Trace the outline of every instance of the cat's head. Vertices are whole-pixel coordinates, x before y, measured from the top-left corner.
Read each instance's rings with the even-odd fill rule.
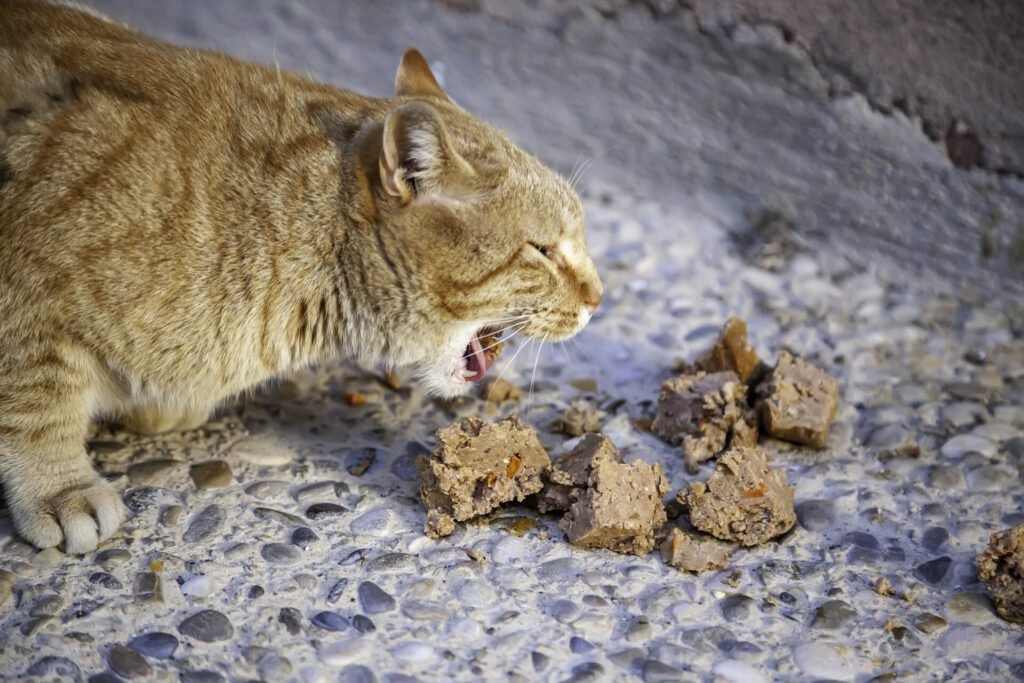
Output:
[[[602,286],[585,241],[584,213],[578,195],[565,179],[513,144],[504,134],[467,113],[448,98],[419,52],[411,49],[403,58],[396,77],[396,98],[392,100],[369,159],[364,155],[363,166],[374,200],[378,259],[383,277],[395,283],[394,305],[402,308],[401,321],[389,336],[389,363],[415,365],[428,389],[441,396],[461,395],[489,369],[479,341],[491,331],[505,330],[542,341],[562,340],[575,335],[588,323],[602,296]]]

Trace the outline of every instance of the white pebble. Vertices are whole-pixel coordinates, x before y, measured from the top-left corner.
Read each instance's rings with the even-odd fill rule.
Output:
[[[482,628],[478,622],[468,617],[452,620],[448,625],[448,631],[451,636],[468,640],[474,641],[482,635]]]
[[[253,464],[264,466],[274,466],[286,464],[293,460],[294,455],[288,448],[275,439],[257,436],[237,442],[231,449],[231,454]]]
[[[397,661],[410,666],[419,667],[432,662],[438,657],[433,647],[421,641],[412,641],[400,644],[392,650],[392,655]]]
[[[368,655],[373,650],[371,642],[358,638],[326,644],[319,650],[318,655],[321,662],[329,666],[338,667],[343,667]]]
[[[836,680],[852,680],[855,676],[856,672],[849,662],[833,648],[823,644],[810,642],[801,644],[794,648],[793,655],[797,665],[807,677]]]
[[[491,604],[495,598],[495,592],[491,587],[484,583],[479,581],[467,580],[460,585],[454,592],[459,601],[465,606],[470,607],[484,607]]]
[[[212,584],[208,577],[204,575],[198,575],[187,580],[180,586],[180,590],[183,595],[199,598],[205,597],[211,594],[213,590]]]
[[[526,544],[523,539],[509,534],[502,536],[493,544],[490,554],[490,561],[495,564],[509,564],[518,563],[524,555],[526,550]]]
[[[996,444],[985,438],[970,434],[963,434],[952,437],[941,447],[941,453],[945,458],[955,459],[959,458],[970,452],[977,452],[987,457],[991,457],[995,455],[997,451]]]
[[[353,520],[350,525],[350,530],[353,534],[380,537],[387,537],[392,535],[392,514],[390,510],[386,508],[379,508],[370,511]]]
[[[767,683],[767,679],[758,669],[747,663],[735,660],[725,660],[714,665],[713,669],[713,673],[733,683]]]

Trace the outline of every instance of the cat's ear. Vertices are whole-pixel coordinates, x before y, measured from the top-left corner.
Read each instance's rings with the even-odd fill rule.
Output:
[[[414,97],[437,97],[445,100],[449,99],[441,86],[430,69],[426,60],[417,49],[409,49],[404,55],[397,71],[395,87],[395,93],[397,97],[407,96]]]
[[[414,101],[400,104],[389,113],[384,122],[379,160],[379,170],[382,186],[387,193],[407,203],[417,196],[459,195],[460,181],[474,174],[472,167],[457,152],[452,145],[445,125],[437,110],[427,103]]]

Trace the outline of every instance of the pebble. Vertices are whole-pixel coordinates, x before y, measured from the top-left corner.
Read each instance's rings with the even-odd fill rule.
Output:
[[[719,601],[719,606],[725,620],[731,622],[742,621],[748,618],[750,614],[752,604],[754,603],[753,599],[745,595],[738,594],[726,597]]]
[[[348,454],[346,458],[346,471],[353,476],[358,477],[362,477],[373,464],[376,458],[377,452],[376,448],[362,448]]]
[[[249,590],[247,594],[248,599],[251,600],[259,599],[261,597],[265,594],[265,590],[262,586],[258,585],[253,585]]]
[[[953,437],[944,443],[940,450],[941,454],[946,458],[955,460],[961,458],[970,452],[975,452],[987,457],[993,457],[998,450],[996,444],[985,438],[969,434],[962,434]]]
[[[345,482],[331,481],[322,481],[303,486],[293,495],[297,502],[304,504],[314,500],[322,499],[330,497],[338,497],[350,490],[348,486]]]
[[[637,643],[644,643],[651,639],[652,631],[650,621],[645,617],[640,617],[633,621],[627,629],[625,636],[626,642]]]
[[[603,666],[596,662],[586,662],[575,666],[572,670],[572,676],[567,680],[572,683],[587,683],[601,681],[604,677],[605,671]]]
[[[375,583],[369,581],[365,581],[360,584],[358,588],[358,598],[364,612],[369,615],[377,614],[390,611],[396,609],[396,602],[394,598]]]
[[[371,669],[363,665],[349,665],[341,671],[336,679],[337,683],[377,683],[378,679]]]
[[[230,465],[224,460],[212,460],[207,462],[191,465],[189,474],[195,486],[201,490],[210,490],[227,486],[232,483],[232,471]]]
[[[278,622],[282,624],[290,635],[298,635],[302,630],[302,617],[301,613],[298,609],[291,607],[284,607],[279,610],[278,617]]]
[[[33,663],[25,672],[28,676],[52,677],[56,680],[66,680],[70,679],[76,681],[82,680],[82,674],[80,669],[77,664],[67,658],[56,656],[46,656]]]
[[[368,617],[362,614],[358,614],[352,617],[352,626],[361,633],[370,633],[376,631],[376,624]]]
[[[948,556],[942,556],[918,565],[915,570],[915,574],[924,581],[931,584],[938,584],[945,578],[952,563],[952,559]]]
[[[926,612],[915,617],[914,626],[922,632],[929,635],[947,627],[947,621],[941,617],[931,613]]]
[[[373,651],[372,643],[361,638],[356,638],[338,642],[328,643],[318,650],[318,657],[321,662],[331,667],[342,667],[350,664],[364,657],[370,656]]]
[[[153,674],[153,670],[143,655],[134,649],[116,644],[109,651],[107,657],[108,664],[113,672],[125,678],[147,677]]]
[[[156,605],[160,605],[164,604],[163,582],[160,576],[153,572],[141,572],[136,574],[133,586],[133,593],[136,601],[142,604]]]
[[[167,489],[149,486],[143,486],[127,490],[123,496],[123,501],[131,512],[138,514],[157,506],[164,505],[180,504],[180,499],[176,493]]]
[[[592,643],[583,638],[576,636],[571,636],[569,644],[570,651],[576,654],[589,654],[597,648]]]
[[[856,675],[856,671],[847,659],[841,655],[833,648],[826,644],[813,642],[805,642],[797,645],[793,651],[794,660],[801,671],[809,678],[843,681],[853,680]]]
[[[808,531],[824,531],[832,528],[835,520],[835,506],[832,500],[812,499],[799,503],[796,507],[797,518],[801,526]]]
[[[291,485],[289,482],[281,480],[264,480],[253,483],[245,488],[245,492],[249,495],[260,500],[265,500],[276,499],[284,497]]]
[[[179,679],[180,683],[224,683],[226,680],[222,674],[211,670],[191,670],[189,671],[182,671],[179,675]]]
[[[161,483],[165,480],[168,472],[183,464],[182,461],[174,459],[156,459],[134,464],[128,466],[126,472],[131,483],[135,485],[155,485]]]
[[[377,508],[366,513],[357,518],[350,523],[350,530],[352,534],[379,537],[388,537],[392,535],[393,531],[393,525],[392,514],[390,510],[386,508]]]
[[[433,601],[419,600],[407,600],[403,602],[402,613],[409,618],[417,620],[426,620],[443,621],[447,620],[449,616],[449,612],[446,606],[442,603]]]
[[[224,552],[225,559],[232,561],[236,561],[249,555],[254,551],[254,547],[251,543],[241,542],[229,546]]]
[[[687,679],[686,678],[683,671],[677,668],[654,659],[648,659],[643,662],[641,672],[641,676],[644,683],[678,683]]]
[[[148,657],[156,659],[168,659],[172,657],[179,645],[179,640],[173,634],[162,632],[148,632],[135,637],[128,642],[127,646]]]
[[[762,672],[750,664],[736,660],[724,660],[716,663],[712,668],[712,672],[717,676],[731,683],[767,683],[768,679]]]
[[[830,600],[821,604],[816,610],[814,618],[811,624],[812,628],[831,630],[835,630],[841,628],[851,619],[856,616],[856,612],[847,602],[840,600]]]
[[[294,667],[288,658],[277,654],[269,654],[261,659],[257,667],[262,680],[268,683],[274,683],[278,681],[285,681],[291,677],[294,671]]]
[[[336,612],[322,611],[313,616],[311,620],[314,625],[325,630],[335,632],[346,630],[350,625],[349,620]]]
[[[183,507],[179,505],[170,505],[161,510],[159,518],[159,523],[164,526],[168,527],[172,527],[177,525],[185,511]]]
[[[418,641],[409,641],[400,643],[391,650],[392,657],[399,662],[408,666],[421,667],[429,664],[435,661],[438,656],[436,650],[430,645],[424,642]]]
[[[302,554],[300,550],[293,545],[284,543],[270,543],[263,546],[261,550],[261,556],[269,563],[282,565],[293,564],[301,560]]]
[[[304,525],[305,521],[302,517],[283,511],[272,508],[264,507],[257,507],[253,509],[253,514],[260,519],[279,523],[287,526],[292,525]]]
[[[941,490],[958,490],[965,488],[965,479],[961,471],[958,467],[942,465],[933,465],[928,468],[928,482],[931,487]]]
[[[110,571],[122,565],[126,562],[131,559],[131,554],[126,550],[118,548],[113,548],[98,552],[95,556],[95,561],[106,570]]]
[[[203,598],[209,596],[213,591],[213,587],[212,583],[208,577],[204,575],[197,575],[186,580],[180,586],[180,590],[183,595],[195,598]]]
[[[564,623],[568,623],[579,614],[579,608],[573,601],[562,599],[557,600],[550,604],[547,610],[550,615],[558,621]]]
[[[996,465],[985,465],[972,469],[967,475],[968,489],[972,491],[998,491],[1003,490],[1007,482],[1015,479],[1016,473],[1009,468]]]
[[[293,453],[281,444],[272,439],[257,436],[239,441],[231,449],[231,455],[258,466],[278,466],[287,464],[293,460]]]
[[[417,556],[406,553],[385,553],[370,560],[366,565],[366,571],[371,574],[382,573],[410,573],[415,571],[417,567]]]
[[[320,540],[318,535],[314,531],[308,527],[303,526],[296,529],[292,532],[291,539],[292,544],[304,550],[308,549],[315,543]]]
[[[234,634],[234,629],[229,619],[219,611],[211,609],[205,609],[194,614],[185,619],[178,625],[178,629],[181,634],[203,642],[215,642],[231,639]]]
[[[221,532],[224,526],[227,516],[225,509],[219,504],[211,504],[203,509],[192,518],[188,528],[183,534],[182,541],[188,544],[197,544]]]
[[[493,603],[496,597],[493,588],[483,582],[474,580],[468,580],[463,582],[455,589],[454,594],[457,599],[465,606],[473,608],[479,608],[487,606]]]
[[[349,512],[348,508],[342,506],[334,503],[322,502],[313,504],[307,508],[305,513],[308,518],[314,520],[330,519],[344,514]]]
[[[342,578],[335,582],[331,587],[326,597],[327,604],[335,604],[343,594],[347,587],[348,583],[348,578]]]

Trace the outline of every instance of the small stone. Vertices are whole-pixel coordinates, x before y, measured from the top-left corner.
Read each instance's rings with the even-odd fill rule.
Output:
[[[139,463],[129,465],[126,472],[130,482],[134,485],[157,485],[163,482],[167,473],[182,464],[182,461],[173,459],[155,459]]]
[[[947,626],[947,621],[941,617],[931,613],[926,612],[917,616],[914,621],[915,627],[922,632],[929,635]]]
[[[164,508],[161,512],[159,518],[160,525],[171,527],[176,526],[184,512],[184,508],[179,505],[171,505]]]
[[[856,611],[846,602],[841,600],[830,600],[823,603],[817,608],[811,627],[820,629],[833,630],[839,629],[848,621],[856,615]]]
[[[752,605],[754,601],[749,596],[739,594],[728,596],[719,601],[719,606],[723,616],[727,621],[731,622],[742,621],[749,617]]]
[[[213,460],[206,462],[191,466],[189,474],[196,487],[201,490],[209,490],[229,486],[232,482],[232,472],[228,463],[222,460]]]
[[[209,670],[193,670],[189,671],[182,671],[179,675],[179,679],[180,683],[224,683],[226,680],[224,676],[217,672]]]
[[[408,600],[403,602],[402,613],[410,619],[421,620],[446,621],[450,616],[449,611],[445,605],[439,602],[422,600]]]
[[[325,630],[335,632],[342,631],[350,627],[349,620],[337,613],[328,611],[322,611],[313,616],[311,620],[314,625]]]
[[[531,660],[535,672],[540,673],[546,669],[550,661],[549,657],[541,652],[533,651],[531,654]]]
[[[959,399],[983,404],[988,403],[995,398],[995,392],[990,387],[974,382],[950,382],[943,386],[944,392],[953,397]]]
[[[283,511],[272,508],[262,507],[253,508],[253,514],[262,520],[275,522],[285,525],[304,525],[305,521],[302,517]]]
[[[272,564],[293,564],[301,560],[302,555],[300,550],[293,545],[282,543],[270,543],[263,546],[261,550],[262,557],[268,562]]]
[[[296,608],[288,607],[284,607],[279,610],[278,618],[278,622],[284,625],[289,634],[294,635],[298,635],[302,630],[302,615]]]
[[[272,438],[260,436],[256,436],[238,441],[231,449],[232,456],[238,457],[247,462],[261,466],[279,466],[291,462],[294,456],[288,448]]]
[[[822,499],[810,499],[800,503],[795,508],[798,521],[803,528],[809,531],[822,531],[832,528],[835,522],[835,504],[832,500]]]
[[[134,649],[116,644],[110,650],[107,656],[107,660],[110,667],[115,673],[125,678],[145,677],[152,675],[153,671],[143,655]]]
[[[873,587],[875,592],[879,595],[887,597],[895,595],[895,589],[891,581],[888,577],[882,576],[877,579]]]
[[[319,540],[319,537],[311,528],[302,526],[294,530],[291,537],[291,543],[301,549],[306,550]]]
[[[432,645],[419,641],[408,641],[399,644],[391,650],[392,657],[399,662],[406,665],[418,666],[422,666],[432,662],[437,659],[437,653]]]
[[[229,619],[220,612],[212,609],[205,609],[190,616],[181,622],[178,627],[179,633],[203,642],[213,642],[227,640],[233,637],[234,629]]]
[[[348,492],[349,488],[346,483],[337,481],[321,481],[303,486],[294,494],[294,498],[300,503],[307,503],[314,500],[322,500],[326,498],[338,497]]]
[[[265,590],[262,586],[258,585],[254,585],[248,590],[247,596],[249,600],[253,600],[257,599],[261,597],[265,594]]]
[[[585,639],[576,636],[570,637],[570,651],[576,654],[588,654],[594,651],[596,648],[593,644]]]
[[[931,551],[936,551],[947,542],[950,537],[949,531],[942,527],[930,527],[923,532],[921,541],[922,545],[927,549]]]
[[[853,531],[845,535],[843,539],[843,543],[849,545],[853,545],[870,550],[876,550],[880,549],[880,543],[873,535],[860,531]]]
[[[98,585],[111,590],[121,590],[123,586],[122,582],[112,575],[105,572],[95,572],[89,576],[89,582],[95,585]]]
[[[357,477],[363,476],[366,472],[374,463],[377,453],[376,448],[363,448],[349,454],[346,458],[346,471],[351,475]]]
[[[998,449],[995,443],[985,438],[968,434],[963,434],[952,437],[940,449],[941,454],[946,458],[954,460],[959,459],[971,452],[976,452],[987,457],[992,457],[996,455]]]
[[[38,660],[29,667],[25,672],[28,676],[53,677],[57,680],[69,680],[80,681],[82,677],[81,671],[77,664],[67,658],[55,656],[47,656]]]
[[[292,484],[290,482],[279,480],[265,480],[256,482],[246,487],[245,492],[249,495],[261,501],[265,500],[283,498]]]
[[[368,617],[361,614],[357,614],[352,619],[352,626],[361,633],[370,633],[376,630],[376,624]]]
[[[957,467],[941,465],[932,465],[928,471],[928,482],[931,487],[941,490],[956,490],[965,488],[965,480],[961,470]]]
[[[168,659],[172,657],[179,645],[179,640],[171,634],[163,632],[150,632],[139,635],[128,642],[127,646],[148,657],[159,659]]]
[[[378,678],[369,667],[362,665],[351,665],[344,668],[339,674],[337,679],[337,683],[378,683]]]
[[[143,604],[160,605],[164,603],[163,585],[160,576],[153,572],[140,572],[135,575],[133,590],[136,601]]]
[[[212,583],[208,577],[204,575],[198,575],[192,577],[185,581],[180,585],[180,590],[183,595],[195,598],[201,598],[209,596],[213,592],[213,587]]]
[[[308,507],[305,514],[308,518],[313,520],[328,519],[342,515],[350,511],[346,508],[337,504],[326,502],[320,502],[312,505]]]
[[[918,577],[930,584],[937,584],[944,579],[952,563],[952,559],[947,556],[942,556],[923,563],[917,566],[915,573]]]
[[[230,561],[237,561],[242,559],[253,553],[254,549],[254,545],[244,542],[233,544],[224,551],[224,558]]]
[[[397,605],[395,599],[389,594],[382,589],[375,583],[369,581],[365,581],[358,586],[358,596],[364,612],[371,615],[390,611],[395,609]]]
[[[411,573],[416,571],[417,567],[417,556],[406,553],[385,553],[370,560],[366,565],[366,571],[370,573]]]
[[[562,599],[555,601],[548,606],[547,611],[553,618],[562,623],[567,623],[574,619],[579,614],[579,607],[573,601]]]
[[[63,605],[63,600],[58,594],[46,594],[37,598],[33,603],[29,609],[29,615],[34,617],[43,616],[52,616],[58,613]]]
[[[335,604],[343,594],[347,587],[348,583],[348,578],[342,578],[334,583],[328,592],[325,600],[330,604]]]
[[[285,681],[292,677],[294,668],[290,660],[283,656],[275,654],[270,654],[259,660],[258,669],[262,680],[271,683],[278,681]]]
[[[132,512],[138,514],[159,505],[180,503],[180,499],[176,493],[164,488],[148,486],[143,486],[127,490],[122,497],[125,504]]]
[[[182,537],[183,542],[192,545],[203,541],[219,533],[223,529],[227,515],[225,510],[221,505],[213,504],[206,507],[194,516]]]
[[[20,630],[23,635],[29,637],[33,637],[47,625],[54,621],[54,616],[43,616],[41,617],[33,618],[21,623]]]
[[[644,683],[677,683],[686,679],[683,671],[677,668],[653,659],[648,659],[643,662],[641,673]]]
[[[627,629],[625,635],[626,641],[633,643],[644,643],[650,640],[652,632],[650,622],[646,617],[641,617],[633,622]]]
[[[581,393],[596,393],[598,389],[598,382],[592,378],[578,378],[569,380],[568,384]]]

